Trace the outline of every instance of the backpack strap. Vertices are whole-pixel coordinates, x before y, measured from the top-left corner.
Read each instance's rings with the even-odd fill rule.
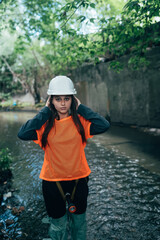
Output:
[[[59,181],[56,181],[56,184],[59,190],[64,201],[66,201],[66,197],[63,190],[61,185]]]
[[[64,193],[63,189],[59,181],[56,181],[56,184],[59,190],[64,201],[66,201],[66,197]],[[73,201],[75,194],[77,186],[79,179],[76,179],[75,181],[75,185],[72,192],[71,196],[71,200]]]
[[[72,192],[71,199],[73,202],[74,198],[74,197],[77,186],[79,179],[76,179],[75,181],[75,185]]]

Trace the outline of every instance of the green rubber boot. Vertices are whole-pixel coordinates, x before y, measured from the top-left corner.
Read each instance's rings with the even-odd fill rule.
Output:
[[[70,224],[72,239],[75,240],[86,240],[86,213],[82,213],[84,214],[70,214]]]
[[[56,219],[50,218],[50,224],[49,231],[49,235],[52,240],[67,240],[67,215],[66,213],[63,217]]]

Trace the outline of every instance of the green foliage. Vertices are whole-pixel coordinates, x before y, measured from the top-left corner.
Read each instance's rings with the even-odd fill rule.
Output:
[[[36,108],[41,108],[45,106],[45,103],[41,102],[35,105]]]
[[[141,68],[146,67],[151,63],[148,61],[147,60],[145,57],[135,56],[134,56],[130,58],[128,62],[128,66],[133,70],[137,70]]]
[[[123,68],[122,62],[121,64],[119,61],[111,61],[109,65],[109,69],[113,69],[114,70],[118,73],[120,73],[120,72]]]
[[[0,101],[7,100],[10,98],[10,93],[0,93]]]
[[[128,66],[135,70],[148,65],[149,63],[146,59],[146,55],[147,49],[160,45],[160,4],[159,0],[130,0],[125,4],[125,0],[63,0],[59,1],[29,0],[25,0],[19,1],[16,0],[12,1],[3,1],[0,5],[0,15],[1,19],[0,36],[1,49],[0,54],[0,85],[3,92],[15,92],[19,89],[24,91],[29,90],[36,98],[38,95],[39,88],[49,81],[55,74],[67,74],[70,70],[89,62],[95,64],[99,63],[102,59],[113,60],[110,64],[110,68],[120,72],[123,66],[117,59],[121,56],[128,54],[129,56]],[[93,27],[97,31],[90,31]]]
[[[1,149],[0,152],[0,172],[4,171],[9,169],[10,165],[10,164],[12,161],[12,157],[10,152],[8,148],[4,148],[6,149]]]

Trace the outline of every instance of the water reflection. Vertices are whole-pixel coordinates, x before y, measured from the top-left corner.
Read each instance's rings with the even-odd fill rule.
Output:
[[[100,240],[138,240],[149,240],[151,239],[158,240],[160,231],[159,225],[160,221],[160,178],[158,174],[154,174],[144,168],[140,163],[141,155],[130,154],[130,149],[123,154],[121,154],[122,147],[116,151],[119,145],[112,144],[124,141],[129,142],[128,138],[122,135],[118,136],[111,132],[107,134],[95,137],[94,140],[89,142],[86,148],[86,153],[92,172],[89,182],[89,187],[90,191],[88,201],[88,209],[87,213],[88,221],[88,226],[87,239]],[[37,240],[47,236],[47,226],[41,223],[41,219],[46,214],[41,191],[41,180],[39,180],[39,175],[43,160],[43,152],[37,145],[32,142],[28,142],[20,141],[17,137],[18,130],[22,123],[36,114],[34,113],[0,113],[0,119],[1,125],[0,129],[1,143],[1,147],[9,147],[14,158],[13,165],[12,163],[14,177],[13,188],[17,189],[15,196],[18,204],[25,206],[25,212],[16,219],[14,224],[10,229],[10,236],[14,239],[32,240]],[[7,215],[0,216],[4,219],[13,217],[8,209]],[[119,144],[125,147],[125,152],[128,148],[126,147],[132,143]],[[151,163],[153,157],[148,157]]]
[[[160,176],[160,147],[159,149],[160,141],[160,136],[156,136],[150,135],[144,132],[141,132],[137,129],[125,127],[122,127],[114,126],[106,133],[102,135],[97,135],[94,141],[97,144],[103,145],[105,148],[110,149],[116,153],[118,153],[121,155],[127,156],[136,160],[140,165],[154,173],[159,174]]]
[[[94,229],[94,234],[89,235],[95,239],[149,239],[158,239],[159,234],[160,212],[160,207],[158,199],[160,194],[159,176],[153,175],[148,171],[140,167],[134,159],[122,157],[104,149],[98,144],[94,147],[93,154],[99,155],[97,159],[92,156],[92,144],[87,146],[87,151],[90,156],[90,164],[92,171],[90,189],[89,206],[88,211],[89,219],[93,219],[89,223],[90,229]]]

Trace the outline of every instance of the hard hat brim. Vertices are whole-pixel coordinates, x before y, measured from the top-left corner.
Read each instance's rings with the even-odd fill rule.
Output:
[[[71,92],[57,92],[49,91],[48,89],[47,94],[50,95],[72,95],[77,94],[77,91],[75,90]]]

